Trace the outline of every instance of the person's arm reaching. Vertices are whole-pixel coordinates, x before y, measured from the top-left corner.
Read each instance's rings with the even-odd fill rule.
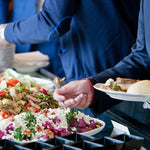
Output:
[[[54,98],[59,101],[59,105],[61,106],[65,105],[66,106],[70,106],[68,107],[73,108],[75,107],[80,109],[84,109],[84,108],[89,106],[90,105],[93,98],[94,93],[93,88],[91,85],[90,81],[89,81],[85,79],[86,80],[79,80],[73,81],[67,84],[60,89],[55,90],[54,94]]]
[[[18,44],[33,43],[37,43],[44,42],[55,39],[61,36],[66,32],[69,30],[70,23],[76,7],[76,0],[45,0],[43,7],[41,12],[25,20],[12,23],[9,23],[6,27],[4,35],[5,35],[5,39],[10,43]]]

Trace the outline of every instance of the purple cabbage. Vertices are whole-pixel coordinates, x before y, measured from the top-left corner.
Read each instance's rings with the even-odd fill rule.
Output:
[[[44,139],[48,139],[50,137],[46,134],[43,135],[39,137],[38,138],[38,139],[43,138]]]
[[[92,129],[95,129],[96,127],[96,125],[94,120],[90,120],[90,125]]]
[[[77,132],[81,133],[89,131],[89,128],[80,128],[82,129],[77,129]]]
[[[85,122],[83,116],[81,120],[80,118],[77,126],[78,127],[83,128],[87,128],[86,127],[88,124]]]
[[[13,123],[11,123],[5,128],[7,129],[5,129],[7,134],[11,134],[10,131],[14,131],[15,128],[13,127]]]
[[[60,124],[61,120],[57,117],[56,117],[53,119],[51,120],[55,123],[53,124]]]
[[[52,120],[54,124],[60,124],[61,120],[56,116],[53,120],[52,118],[48,117],[50,121],[51,120]]]
[[[0,139],[2,139],[5,134],[1,129],[0,132]]]
[[[50,122],[46,121],[45,125],[43,122],[42,127],[43,125],[44,129],[48,129],[52,131],[54,131],[55,130],[53,126],[52,126]]]
[[[77,127],[78,125],[77,119],[75,117],[71,116],[70,117],[70,121],[69,119],[70,123],[69,122],[68,126],[73,127]]]
[[[57,136],[63,136],[71,133],[65,128],[59,128],[55,130],[57,131],[53,133],[57,133]]]

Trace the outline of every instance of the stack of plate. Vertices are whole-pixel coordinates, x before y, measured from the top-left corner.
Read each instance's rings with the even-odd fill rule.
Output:
[[[43,54],[38,51],[34,51],[36,52],[20,53],[15,54],[15,58],[14,62],[13,67],[14,68],[19,72],[32,72],[36,71],[41,68],[44,67],[46,67],[49,63],[49,58],[48,56]]]
[[[7,68],[11,68],[13,64],[14,60],[15,46],[16,45],[10,44],[8,45],[4,45],[0,47],[0,71],[3,71]]]

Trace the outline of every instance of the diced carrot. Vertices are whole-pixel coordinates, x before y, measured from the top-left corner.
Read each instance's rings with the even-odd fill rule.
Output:
[[[9,118],[11,116],[7,113],[2,111],[1,114],[2,118],[5,119]]]

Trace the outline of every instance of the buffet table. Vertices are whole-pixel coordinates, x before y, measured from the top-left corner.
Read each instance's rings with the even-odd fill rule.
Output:
[[[30,143],[22,144],[18,142],[14,142],[10,140],[0,140],[0,147],[2,147],[2,149],[16,149],[20,150],[22,149],[26,150],[31,149],[39,149],[37,150],[43,149],[47,150],[46,149],[71,150],[91,149],[95,149],[122,150],[134,150],[132,149],[140,150],[144,149],[145,146],[147,150],[148,148],[149,150],[148,143],[150,143],[150,130],[146,128],[132,118],[128,116],[123,113],[119,112],[115,109],[111,109],[106,112],[106,115],[110,117],[113,120],[125,126],[129,129],[130,133],[122,133],[124,132],[115,135],[111,135],[102,137],[98,137],[82,135],[77,133],[72,134],[63,136],[64,137],[58,137],[51,139],[50,139],[43,141],[39,141]],[[56,76],[53,74],[49,72],[44,69],[41,69],[37,72],[28,73],[28,74],[34,77],[42,78],[47,79],[53,81]],[[61,85],[65,84],[64,80],[62,83],[61,81]]]

